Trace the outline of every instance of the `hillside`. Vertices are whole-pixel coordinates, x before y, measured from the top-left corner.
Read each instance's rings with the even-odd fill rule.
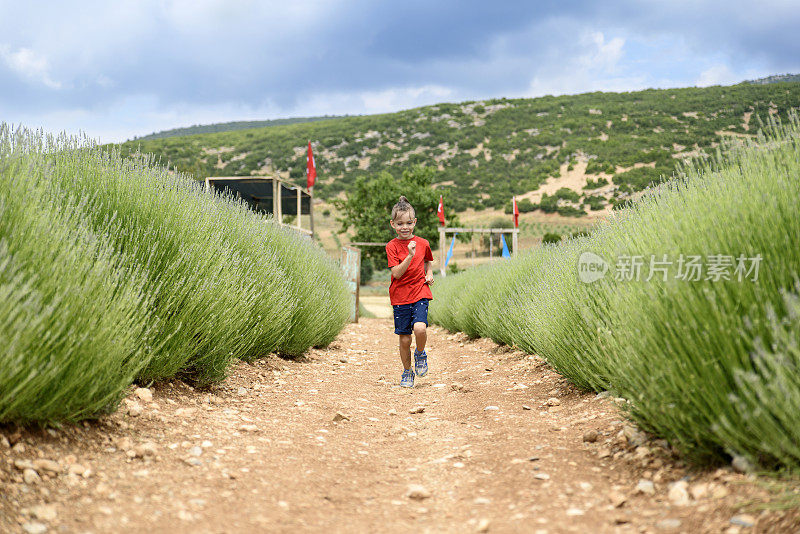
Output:
[[[161,139],[169,137],[175,137],[208,133],[218,133],[241,130],[285,125],[334,119],[340,117],[334,116],[324,116],[320,117],[297,117],[280,119],[253,121],[239,121],[201,125],[171,129],[147,135],[139,138],[135,137],[134,140],[144,140]]]
[[[359,177],[385,170],[398,176],[408,166],[420,164],[438,168],[437,186],[446,194],[449,207],[458,211],[506,208],[512,195],[523,196],[522,209],[579,216],[594,211],[606,210],[665,175],[669,177],[681,159],[713,150],[725,136],[750,136],[769,115],[785,119],[790,108],[800,106],[800,83],[742,84],[736,86],[650,90],[625,93],[590,93],[566,96],[439,104],[388,114],[339,118],[324,121],[220,133],[126,142],[122,151],[155,152],[163,161],[200,178],[211,175],[278,175],[302,183],[304,179],[307,140],[312,140],[319,174],[317,194],[324,199],[338,195]]]
[[[757,84],[766,84],[786,82],[800,82],[800,74],[785,74],[772,75],[764,78],[748,81],[748,83]]]

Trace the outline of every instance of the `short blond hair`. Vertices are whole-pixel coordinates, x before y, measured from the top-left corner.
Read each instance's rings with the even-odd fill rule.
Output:
[[[415,216],[415,211],[413,207],[405,196],[400,196],[399,200],[393,207],[391,213],[391,220],[396,220],[400,213],[406,213],[410,212],[412,220]]]

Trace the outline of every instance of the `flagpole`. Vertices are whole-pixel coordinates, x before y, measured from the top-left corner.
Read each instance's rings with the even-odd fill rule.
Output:
[[[309,205],[310,225],[311,239],[314,240],[314,219],[313,212],[314,214],[313,203],[313,186],[309,188]]]

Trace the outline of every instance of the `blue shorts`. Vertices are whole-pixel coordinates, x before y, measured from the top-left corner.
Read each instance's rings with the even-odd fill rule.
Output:
[[[424,298],[414,303],[398,305],[393,305],[394,320],[395,330],[395,334],[402,335],[409,335],[413,333],[413,325],[417,322],[421,322],[428,326],[428,309],[429,299]]]

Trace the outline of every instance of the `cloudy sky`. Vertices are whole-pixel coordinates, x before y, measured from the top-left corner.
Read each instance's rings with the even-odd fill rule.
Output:
[[[366,114],[399,110],[438,102],[664,87],[727,84],[778,73],[800,73],[800,1],[785,0],[740,1],[552,0],[434,0],[393,2],[376,0],[192,0],[76,1],[0,0],[0,121],[55,131],[82,132],[102,141],[119,141],[169,128],[217,122],[331,114]]]

